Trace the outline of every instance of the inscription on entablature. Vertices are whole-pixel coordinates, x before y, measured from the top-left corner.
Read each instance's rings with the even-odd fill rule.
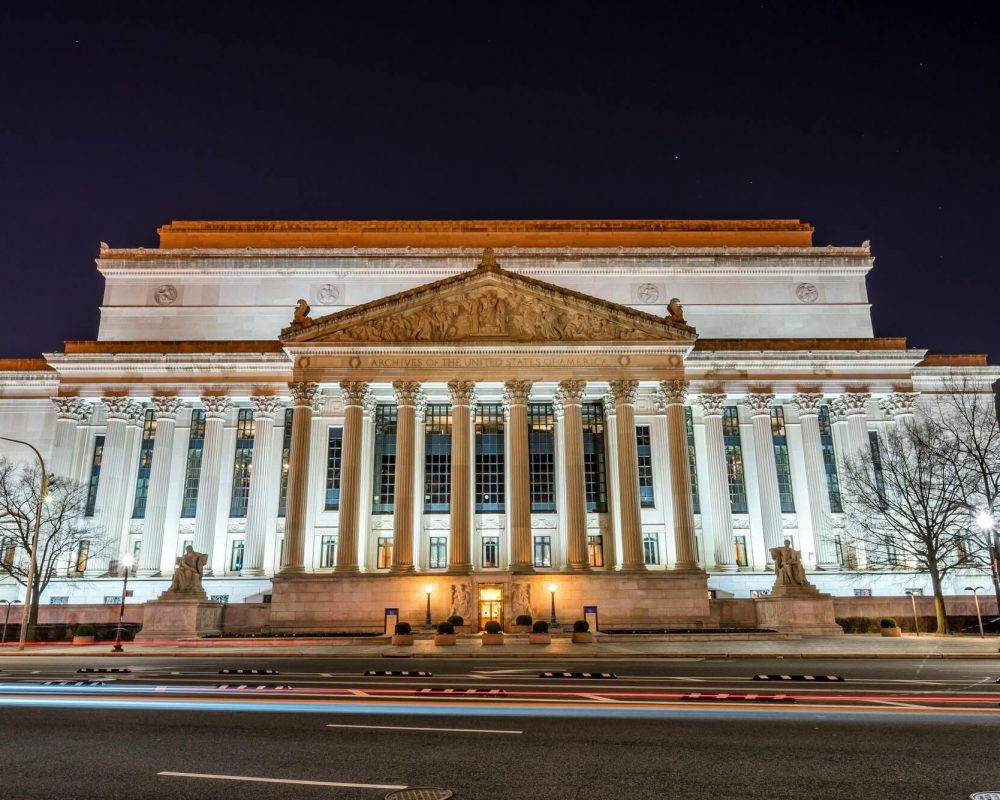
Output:
[[[350,356],[347,364],[353,369],[429,369],[442,368],[446,369],[465,368],[534,368],[557,367],[582,368],[599,367],[623,367],[621,356],[610,355],[606,356],[589,354],[585,356],[430,356]],[[681,358],[675,354],[651,357],[669,368],[679,368],[682,364]],[[322,363],[323,359],[319,357],[310,365],[318,368],[330,365]]]

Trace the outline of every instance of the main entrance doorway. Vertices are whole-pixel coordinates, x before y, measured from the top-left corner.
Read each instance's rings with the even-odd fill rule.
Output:
[[[479,590],[479,629],[483,630],[487,622],[494,620],[503,626],[503,590],[501,585],[480,585]]]

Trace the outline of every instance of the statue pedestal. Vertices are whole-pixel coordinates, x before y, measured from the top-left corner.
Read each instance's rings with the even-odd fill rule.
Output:
[[[136,641],[193,639],[222,634],[222,623],[223,603],[207,600],[204,592],[164,592],[159,599],[145,602],[144,607],[143,628],[136,637]]]
[[[783,585],[775,586],[771,594],[754,600],[758,627],[773,629],[783,633],[798,633],[804,636],[843,636],[843,630],[835,621],[832,595],[822,594],[812,585],[807,583],[803,585]]]

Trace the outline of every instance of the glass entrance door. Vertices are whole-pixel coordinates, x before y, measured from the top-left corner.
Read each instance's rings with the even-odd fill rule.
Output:
[[[498,586],[481,586],[479,590],[479,604],[480,612],[479,629],[482,630],[489,621],[493,620],[503,625],[503,598],[502,587]]]

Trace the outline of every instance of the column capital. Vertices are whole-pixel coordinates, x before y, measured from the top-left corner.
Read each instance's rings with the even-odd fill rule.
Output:
[[[689,389],[689,383],[685,380],[675,380],[660,381],[658,388],[659,393],[663,398],[666,405],[684,405]]]
[[[725,393],[718,392],[716,393],[703,393],[698,396],[698,401],[702,408],[704,416],[722,416],[727,397]]]
[[[554,406],[557,402],[560,407],[568,405],[581,405],[586,386],[586,381],[580,380],[565,380],[560,382],[554,399]]]
[[[919,392],[896,392],[878,400],[879,404],[884,413],[888,416],[896,417],[914,414],[916,402],[920,394]]]
[[[775,398],[775,394],[771,392],[761,391],[756,391],[748,394],[743,401],[750,411],[751,416],[770,416],[772,404]]]
[[[796,409],[800,416],[818,416],[823,399],[823,394],[816,392],[799,392],[792,396],[791,403]]]
[[[421,388],[416,394],[414,401],[416,420],[423,420],[425,416],[428,403],[426,395]]]
[[[178,413],[187,406],[180,398],[169,396],[155,396],[151,398],[151,404],[154,410],[154,414],[157,420],[164,419],[172,419],[176,420]]]
[[[847,391],[838,400],[843,409],[843,416],[864,415],[867,413],[867,406],[868,402],[871,398],[871,393],[864,391]]]
[[[345,408],[353,406],[356,407],[363,407],[368,393],[369,385],[367,382],[359,381],[343,381],[339,384],[342,394]]]
[[[634,405],[637,399],[638,381],[624,379],[626,380],[613,380],[609,382],[609,391],[615,405]]]
[[[77,397],[54,397],[50,398],[56,407],[59,419],[69,419],[78,422],[83,422],[89,419],[91,411],[91,404],[88,402]]]
[[[200,400],[206,412],[206,419],[223,419],[229,411],[234,406],[229,398],[224,396],[203,396]]]
[[[365,394],[362,403],[363,413],[370,418],[374,418],[378,402],[377,398],[369,389]]]
[[[504,387],[503,400],[504,406],[519,405],[526,405],[529,400],[529,396],[533,385],[531,381],[526,381],[514,380],[505,382]]]
[[[257,418],[264,417],[274,417],[284,406],[283,401],[277,397],[273,396],[251,396],[250,401]]]
[[[416,406],[422,393],[421,388],[421,383],[416,381],[394,381],[392,385],[395,395],[397,406]]]
[[[108,420],[123,420],[134,423],[136,419],[141,417],[144,412],[144,408],[141,404],[129,397],[106,397],[101,401],[105,407]]]
[[[454,380],[447,383],[453,406],[472,406],[475,402],[475,382],[469,381]]]

